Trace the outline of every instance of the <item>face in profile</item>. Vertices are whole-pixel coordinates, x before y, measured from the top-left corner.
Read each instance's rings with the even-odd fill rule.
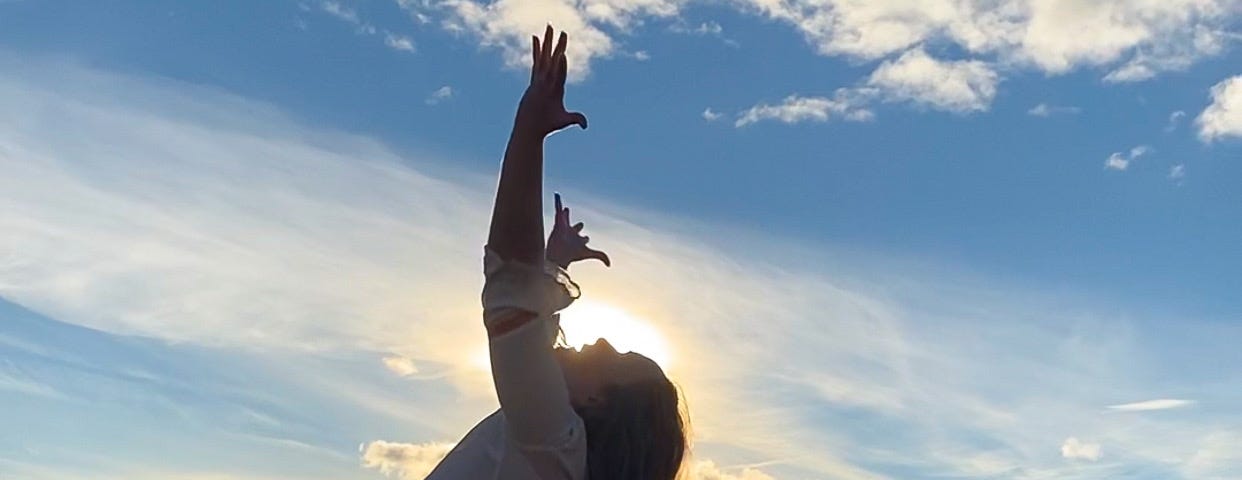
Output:
[[[571,349],[558,349],[557,357],[562,367],[570,395],[571,404],[578,407],[595,405],[603,401],[602,393],[608,385],[622,385],[665,378],[664,372],[654,361],[638,353],[620,353],[605,339],[600,339],[593,343],[586,345],[579,351]]]

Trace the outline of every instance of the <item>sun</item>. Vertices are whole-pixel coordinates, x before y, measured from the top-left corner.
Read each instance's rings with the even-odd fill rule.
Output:
[[[663,370],[668,371],[672,360],[672,350],[662,334],[648,322],[617,307],[602,303],[580,299],[561,312],[560,323],[568,344],[577,349],[604,337],[619,352],[634,352],[642,354],[657,363]],[[483,372],[490,372],[490,362],[488,350],[485,346],[470,356],[470,363]]]
[[[648,322],[621,309],[607,304],[580,299],[560,313],[562,327],[568,344],[576,349],[602,338],[607,339],[610,344],[620,352],[636,352],[648,357],[665,370],[669,368],[672,358],[668,343],[660,332]]]

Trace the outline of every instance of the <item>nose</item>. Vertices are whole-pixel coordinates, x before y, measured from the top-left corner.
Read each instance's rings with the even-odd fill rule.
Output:
[[[604,338],[598,338],[593,345],[594,347],[601,348],[605,349],[605,352],[616,353],[615,348]]]

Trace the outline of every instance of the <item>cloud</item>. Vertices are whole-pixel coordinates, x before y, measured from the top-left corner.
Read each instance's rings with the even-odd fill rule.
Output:
[[[329,0],[320,0],[319,5],[321,10],[348,23],[358,25],[362,23],[355,10],[335,1]]]
[[[414,52],[415,50],[414,44],[410,38],[406,36],[392,33],[388,31],[384,31],[384,37],[385,45],[396,50],[408,52]]]
[[[788,124],[807,121],[824,122],[832,118],[842,118],[852,121],[871,121],[875,116],[869,105],[879,102],[902,102],[944,111],[963,114],[987,110],[996,94],[997,74],[984,63],[976,61],[945,62],[934,59],[920,49],[914,49],[896,59],[882,63],[871,75],[864,84],[856,87],[838,89],[832,98],[791,95],[778,105],[758,104],[740,114],[734,126],[741,127],[765,120],[775,120]]]
[[[400,376],[406,376],[418,373],[418,370],[411,359],[400,356],[387,356],[381,359],[387,369]]]
[[[1166,132],[1172,132],[1177,129],[1182,119],[1186,116],[1186,111],[1178,110],[1171,113],[1168,118],[1168,122],[1164,130]]]
[[[1106,407],[1111,410],[1131,412],[1142,411],[1148,411],[1172,409],[1188,407],[1194,405],[1196,402],[1192,400],[1176,399],[1157,399],[1132,403],[1113,405]]]
[[[1098,444],[1080,442],[1077,438],[1071,437],[1065,440],[1061,447],[1061,454],[1063,458],[1093,461],[1099,460],[1102,456],[1101,446]]]
[[[779,104],[773,105],[763,104],[757,105],[741,113],[735,123],[735,127],[743,127],[763,120],[775,120],[788,124],[810,121],[823,122],[833,118],[839,117],[852,121],[870,121],[874,116],[870,110],[854,105],[846,90],[841,90],[835,98],[817,97],[806,97],[795,95],[788,96]]]
[[[821,0],[742,0],[726,4],[741,13],[776,21],[797,30],[817,53],[859,63],[882,62],[870,76],[857,82],[878,90],[886,99],[957,113],[986,111],[997,93],[998,69],[1017,75],[1031,70],[1048,76],[1086,68],[1103,69],[1105,83],[1136,82],[1170,71],[1183,70],[1203,59],[1218,55],[1239,36],[1229,31],[1242,6],[1237,0],[1188,0],[1109,2],[1086,0],[895,1]],[[445,28],[473,39],[485,48],[500,50],[505,67],[519,69],[527,67],[530,35],[540,33],[548,22],[569,32],[574,39],[570,47],[570,81],[580,81],[588,75],[594,62],[617,55],[626,38],[646,33],[640,26],[657,21],[670,21],[669,30],[682,34],[723,36],[723,27],[713,21],[689,24],[680,13],[695,2],[687,0],[599,0],[590,2],[498,0],[447,0],[435,6]],[[924,46],[946,46],[954,58],[936,59],[927,54]],[[397,0],[404,8],[421,15],[417,2]]]
[[[1003,0],[986,2],[857,2],[846,0],[795,0],[789,1],[751,0],[760,12],[794,26],[823,54],[874,60],[907,50],[919,44],[947,42],[974,56],[991,56],[1016,65],[1029,66],[1050,74],[1060,74],[1080,67],[1122,64],[1113,74],[1114,81],[1133,80],[1162,71],[1180,69],[1201,58],[1218,54],[1229,37],[1226,27],[1240,8],[1233,0],[1173,0],[1158,2],[1096,2],[1088,0],[1050,1]]]
[[[669,31],[679,34],[686,35],[712,37],[717,38],[727,45],[736,48],[741,46],[738,42],[725,36],[724,29],[718,22],[712,21],[701,22],[696,26],[692,26],[679,17],[669,27]]]
[[[711,460],[702,460],[694,463],[689,469],[688,473],[685,477],[686,480],[775,480],[775,478],[757,469],[748,467],[741,468],[736,474],[730,474],[720,468]]]
[[[1046,118],[1055,115],[1059,115],[1063,114],[1068,115],[1077,114],[1081,112],[1080,107],[1066,106],[1055,106],[1044,103],[1040,103],[1027,111],[1028,115]]]
[[[668,17],[678,13],[678,4],[670,1],[656,0],[605,0],[593,2],[573,2],[566,0],[551,0],[540,2],[517,0],[499,0],[492,2],[468,0],[446,0],[438,7],[445,13],[444,24],[451,31],[462,32],[477,40],[481,46],[500,50],[505,66],[514,69],[529,68],[531,35],[541,34],[549,23],[570,35],[571,39],[566,54],[569,60],[569,81],[576,82],[586,78],[595,59],[612,57],[618,50],[617,43],[604,29],[629,30],[644,17]]]
[[[1123,152],[1113,152],[1105,161],[1105,167],[1108,169],[1123,171],[1128,169],[1130,163],[1142,156],[1146,155],[1152,151],[1151,147],[1144,145],[1139,145],[1129,150],[1128,155]]]
[[[426,104],[431,105],[435,105],[450,99],[454,96],[454,91],[451,86],[446,85],[439,88],[430,94],[425,101]]]
[[[670,31],[676,33],[696,35],[712,35],[717,36],[723,34],[723,27],[715,21],[701,22],[698,26],[692,27],[683,22],[677,22],[669,27]]]
[[[1176,182],[1180,183],[1184,179],[1185,175],[1185,164],[1178,164],[1171,167],[1168,175],[1170,179]]]
[[[361,18],[357,11],[337,1],[331,0],[321,0],[318,4],[320,10],[344,22],[353,26],[357,35],[370,37],[382,34],[383,42],[387,47],[398,51],[412,53],[416,50],[413,41],[408,36],[390,31],[386,29],[380,29]],[[305,4],[298,4],[303,11],[311,8]]]
[[[1210,142],[1231,137],[1242,137],[1242,75],[1238,75],[1219,82],[1211,88],[1211,96],[1212,102],[1196,119],[1196,124],[1199,128],[1198,135],[1203,142]]]
[[[377,31],[376,27],[362,20],[355,10],[336,1],[330,0],[322,0],[318,3],[320,10],[330,15],[355,27],[355,32],[360,35],[375,35]]]
[[[709,107],[702,112],[702,116],[705,120],[710,122],[718,120],[724,116],[719,113],[714,111]]]
[[[906,101],[940,110],[958,113],[967,113],[987,110],[995,96],[998,76],[986,63],[978,61],[943,61],[933,58],[921,49],[914,49],[903,54],[896,59],[882,63],[869,77],[867,85],[881,90],[883,96],[890,101]]]
[[[362,467],[374,469],[387,476],[392,476],[404,480],[423,480],[447,454],[451,451],[455,444],[449,443],[432,443],[416,444],[389,442],[382,440],[377,440],[366,444],[362,452]]]

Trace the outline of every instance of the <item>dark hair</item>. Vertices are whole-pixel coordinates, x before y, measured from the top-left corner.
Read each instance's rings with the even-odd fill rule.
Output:
[[[687,449],[687,425],[683,417],[677,388],[666,377],[605,387],[602,405],[578,408],[578,414],[583,418],[587,437],[587,467],[589,480],[676,480]]]

